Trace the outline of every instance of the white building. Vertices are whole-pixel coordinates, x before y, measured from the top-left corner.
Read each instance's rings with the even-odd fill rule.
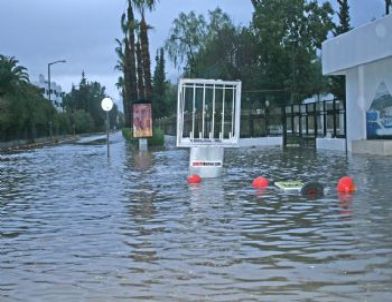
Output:
[[[322,48],[323,75],[344,75],[346,79],[347,129],[348,150],[353,152],[387,154],[392,154],[392,128],[392,15],[387,15],[381,19],[361,26],[351,31],[324,42]]]
[[[62,103],[64,94],[62,90],[61,86],[52,81],[50,87],[51,92],[50,99],[53,105],[58,112],[63,111]],[[36,82],[34,82],[34,85],[38,87],[42,90],[42,93],[45,98],[49,99],[49,95],[48,93],[49,91],[48,82],[42,74],[39,75],[39,80]]]

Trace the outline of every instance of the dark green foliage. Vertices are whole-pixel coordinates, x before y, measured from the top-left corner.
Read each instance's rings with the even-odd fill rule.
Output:
[[[5,141],[19,139],[27,139],[33,141],[36,137],[47,136],[51,133],[49,132],[59,130],[53,127],[55,124],[57,113],[51,103],[42,96],[40,90],[29,83],[29,78],[25,67],[18,65],[18,61],[14,58],[0,55],[0,140]]]
[[[214,78],[227,80],[238,79],[240,76],[240,69],[237,60],[242,57],[239,49],[241,46],[238,41],[241,34],[240,29],[236,29],[228,15],[224,13],[218,8],[218,9],[209,12],[209,21],[206,27],[206,35],[204,41],[203,46],[194,57],[194,62],[198,64],[191,65],[191,74],[195,77]]]
[[[252,3],[255,9],[256,9],[257,5],[263,0],[251,0]]]
[[[352,29],[350,23],[350,18],[348,0],[337,0],[337,1],[339,5],[339,10],[337,14],[339,18],[339,24],[335,25],[335,29],[334,32],[335,36],[336,36],[349,31]]]
[[[145,16],[145,10],[152,10],[158,0],[128,0],[127,13],[122,15],[121,26],[124,37],[121,41],[117,40],[119,46],[115,50],[119,58],[116,68],[123,73],[117,84],[123,98],[124,121],[128,127],[132,124],[132,104],[138,101],[143,100],[151,101],[152,95],[152,91],[151,74],[148,33],[149,28]],[[134,7],[139,10],[141,17],[140,23],[135,19],[133,9]],[[136,41],[135,36],[139,39]]]
[[[168,52],[169,57],[174,63],[176,67],[180,66],[184,64],[185,75],[189,74],[189,72],[195,64],[194,56],[202,49],[205,38],[207,34],[206,31],[206,21],[202,15],[197,15],[192,10],[188,15],[182,12],[173,22],[173,25],[170,31],[168,39],[166,40],[165,47]]]
[[[123,128],[122,129],[122,136],[128,141],[136,140],[135,141],[137,140],[133,138],[132,129],[130,128],[125,128],[127,127]]]
[[[165,66],[164,51],[162,47],[161,49],[157,51],[156,60],[156,64],[153,79],[153,94],[152,103],[153,115],[154,119],[160,118],[168,114],[168,107],[166,103],[166,92],[167,84],[165,72]]]
[[[164,144],[164,131],[158,128],[154,128],[153,131],[153,136],[147,139],[148,141],[148,145],[151,146],[163,146]],[[128,128],[122,128],[122,134],[125,139],[132,144],[138,144],[139,138],[134,138],[133,136],[132,129]]]
[[[140,23],[140,46],[141,54],[143,69],[143,76],[145,92],[145,99],[151,103],[152,93],[151,70],[151,63],[149,51],[148,27],[145,18],[144,13],[142,13],[142,19]]]
[[[142,59],[140,42],[138,41],[137,40],[136,47],[137,69],[137,73],[138,91],[138,99],[140,100],[144,100],[145,98],[145,88],[144,83],[143,68]]]
[[[125,124],[130,125],[132,120],[131,111],[132,103],[136,101],[138,97],[136,82],[137,81],[136,70],[136,66],[135,31],[137,27],[137,23],[135,19],[131,0],[128,0],[127,12],[122,14],[121,21],[121,26],[123,37],[121,41],[117,39],[116,40],[118,46],[115,49],[118,59],[115,68],[123,73],[119,79],[117,86],[123,99],[123,107]]]
[[[13,57],[8,57],[0,54],[0,96],[4,96],[7,92],[10,93],[14,92],[22,85],[29,82],[29,77],[26,68],[22,66],[18,65],[18,61]]]
[[[75,120],[75,129],[76,133],[81,133],[92,132],[95,130],[95,126],[94,121],[91,115],[87,112],[83,110],[76,110],[73,115]],[[104,129],[99,129],[102,130]]]
[[[324,92],[327,84],[321,75],[320,63],[317,54],[328,34],[333,28],[332,18],[333,10],[329,3],[319,5],[316,1],[294,0],[252,0],[255,9],[253,21],[249,27],[241,27],[235,26],[229,16],[218,8],[210,12],[207,20],[201,15],[197,15],[193,12],[186,14],[182,13],[175,19],[165,46],[168,51],[169,57],[175,64],[184,66],[184,77],[214,78],[232,80],[240,79],[243,84],[243,102],[244,108],[258,108],[268,100],[273,105],[281,105],[289,103],[296,103],[313,94]]]
[[[348,0],[337,0],[339,5],[338,18],[339,16],[339,22],[336,26],[335,24],[334,35],[337,36],[351,30],[349,9]],[[335,95],[337,99],[345,101],[346,97],[345,76],[334,76],[330,78],[330,91]]]
[[[38,137],[48,136],[53,128],[53,123],[56,119],[57,113],[51,103],[42,96],[37,88],[27,83],[19,85],[17,92],[13,93],[5,93],[5,95],[0,98],[0,131],[1,135],[0,140],[4,141],[16,139],[26,139],[33,140]]]
[[[105,88],[97,82],[88,82],[83,71],[81,80],[78,88],[72,87],[71,92],[65,95],[64,102],[65,111],[70,115],[70,119],[73,121],[76,133],[80,133],[94,131],[105,131],[105,113],[101,107],[101,100],[106,97]],[[116,104],[115,104],[110,114],[112,121],[111,125],[114,125],[117,117],[118,111]]]
[[[51,103],[42,96],[40,89],[32,85],[28,81],[28,76],[26,68],[17,64],[17,60],[0,55],[0,140],[5,141],[19,139],[26,139],[34,142],[34,138],[56,135],[60,135],[87,132],[104,130],[104,123],[105,115],[100,105],[102,100],[105,96],[105,88],[96,82],[88,82],[83,72],[80,83],[78,88],[73,87],[71,92],[67,94],[64,99],[64,107],[67,111],[63,113],[57,112]],[[114,127],[118,127],[121,121],[116,104],[110,113],[111,125]]]
[[[164,145],[164,134],[163,130],[162,130],[158,128],[154,128],[153,131],[153,136],[149,138],[148,139],[148,145],[151,146],[160,146]]]
[[[259,58],[257,64],[259,77],[264,79],[263,87],[283,90],[289,92],[291,104],[300,102],[303,98],[312,94],[312,90],[314,75],[312,72],[316,69],[312,66],[317,60],[317,50],[321,48],[321,44],[327,37],[328,32],[332,31],[333,25],[331,19],[333,12],[332,8],[328,2],[318,6],[317,1],[293,0],[272,1],[270,0],[262,0],[258,3],[253,19],[253,24],[257,40]]]

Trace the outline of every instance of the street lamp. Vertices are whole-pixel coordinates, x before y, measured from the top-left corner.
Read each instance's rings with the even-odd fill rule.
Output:
[[[59,60],[52,62],[48,63],[48,100],[51,101],[51,74],[50,69],[52,65],[59,63],[66,63],[66,60]]]

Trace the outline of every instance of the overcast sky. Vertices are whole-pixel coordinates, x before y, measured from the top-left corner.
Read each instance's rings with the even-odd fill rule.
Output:
[[[80,80],[82,70],[85,71],[87,79],[91,81],[98,81],[105,86],[109,95],[115,99],[119,98],[115,85],[119,74],[114,69],[117,60],[114,50],[116,45],[114,39],[121,38],[120,23],[120,16],[126,8],[127,0],[0,0],[0,54],[16,57],[23,66],[27,67],[32,81],[36,81],[39,74],[44,74],[47,78],[47,63],[64,58],[68,63],[55,65],[51,67],[52,79],[62,86],[64,91],[69,91],[72,83],[77,84]],[[181,11],[188,12],[192,10],[204,14],[218,6],[231,16],[235,24],[248,25],[251,19],[253,9],[250,0],[160,0],[156,8],[152,13],[147,15],[147,20],[154,28],[150,33],[150,50],[152,61],[154,60],[156,49],[164,44],[173,20],[178,16]],[[349,0],[351,6],[352,24],[357,26],[382,16],[384,12],[384,0]],[[178,75],[175,69],[168,62],[167,71],[167,77],[175,81]],[[337,0],[330,0],[334,4]]]

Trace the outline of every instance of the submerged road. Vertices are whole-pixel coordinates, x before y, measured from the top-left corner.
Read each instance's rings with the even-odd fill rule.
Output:
[[[392,162],[385,157],[355,156],[347,158],[342,153],[301,151],[294,149],[283,151],[278,148],[243,148],[227,150],[225,156],[226,169],[222,178],[204,181],[198,186],[187,186],[188,151],[171,145],[141,153],[128,146],[117,133],[111,145],[111,158],[106,159],[106,145],[57,145],[26,152],[0,154],[0,301],[259,301],[389,301],[392,295],[392,211],[390,182]],[[271,180],[319,180],[330,190],[324,198],[312,200],[293,194],[287,194],[271,187],[263,192],[255,192],[251,186],[252,179],[262,174]],[[353,175],[359,188],[355,195],[336,195],[335,188],[337,179],[344,175]]]

